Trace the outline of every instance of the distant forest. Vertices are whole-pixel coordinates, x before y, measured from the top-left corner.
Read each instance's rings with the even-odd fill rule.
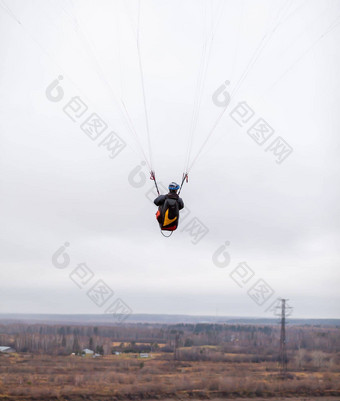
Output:
[[[236,324],[177,324],[173,325],[145,324],[132,324],[117,326],[95,326],[32,324],[12,323],[0,325],[0,345],[11,346],[19,352],[28,352],[37,354],[64,355],[81,352],[83,348],[89,348],[106,355],[116,352],[154,352],[173,353],[176,359],[187,360],[192,358],[201,360],[214,359],[224,360],[227,354],[242,354],[242,358],[247,359],[248,354],[252,361],[257,358],[262,361],[274,359],[277,355],[280,335],[279,326]],[[298,326],[287,326],[287,345],[288,355],[306,350],[326,353],[330,355],[337,355],[340,351],[340,328],[332,327]],[[201,346],[212,346],[208,348],[202,351]]]

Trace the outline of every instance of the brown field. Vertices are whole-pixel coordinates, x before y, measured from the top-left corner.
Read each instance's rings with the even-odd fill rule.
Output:
[[[288,331],[287,355],[288,371],[284,378],[280,373],[278,362],[280,332],[277,326],[225,324],[179,324],[171,325],[149,324],[131,324],[123,326],[94,326],[10,323],[0,325],[0,345],[11,346],[18,353],[0,354],[0,401],[78,401],[82,400],[101,401],[154,400],[187,400],[258,399],[316,401],[319,396],[325,401],[340,400],[340,327],[302,326],[291,326]],[[84,348],[88,348],[103,356],[82,356]],[[151,357],[141,358],[140,353],[147,354]]]
[[[277,364],[273,362],[250,363],[246,362],[194,361],[174,361],[170,355],[164,356],[158,354],[148,359],[143,359],[125,355],[118,356],[108,355],[96,359],[77,356],[59,356],[24,354],[14,354],[9,356],[0,355],[0,400],[91,400],[100,401],[132,399],[194,399],[243,398],[298,397],[302,400],[318,396],[329,397],[333,400],[340,399],[340,372],[326,372],[290,371],[285,381],[280,377]]]

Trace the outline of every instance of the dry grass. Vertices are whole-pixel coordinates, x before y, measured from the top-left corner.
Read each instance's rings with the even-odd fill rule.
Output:
[[[202,361],[188,362],[177,362],[170,359],[155,358],[144,360],[111,355],[96,359],[71,356],[21,355],[6,357],[0,356],[0,400],[34,399],[55,400],[65,397],[71,400],[95,396],[96,401],[110,399],[114,396],[118,399],[186,397],[197,398],[230,397],[263,397],[305,395],[340,395],[340,372],[292,372],[287,380],[280,380],[275,362],[255,363],[243,363]]]

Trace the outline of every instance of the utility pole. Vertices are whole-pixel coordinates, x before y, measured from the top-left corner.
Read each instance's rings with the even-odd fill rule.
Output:
[[[281,299],[281,323],[280,344],[280,361],[281,373],[282,373],[284,377],[287,371],[287,361],[286,340],[286,327],[285,329],[286,321],[286,299]]]
[[[287,364],[288,362],[286,346],[286,320],[287,316],[289,316],[291,312],[291,307],[287,306],[287,303],[288,299],[279,299],[280,303],[276,308],[280,310],[276,313],[280,316],[280,323],[281,327],[280,334],[280,344],[279,357],[280,371],[283,378],[286,376],[287,370]]]

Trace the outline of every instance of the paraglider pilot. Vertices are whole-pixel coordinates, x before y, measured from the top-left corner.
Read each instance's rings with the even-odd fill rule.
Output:
[[[169,185],[169,193],[166,195],[159,195],[154,201],[154,205],[158,206],[158,210],[156,214],[156,218],[160,226],[161,230],[169,231],[173,231],[177,229],[179,217],[179,210],[184,209],[184,203],[177,193],[180,188],[180,186],[176,183],[172,181]]]

